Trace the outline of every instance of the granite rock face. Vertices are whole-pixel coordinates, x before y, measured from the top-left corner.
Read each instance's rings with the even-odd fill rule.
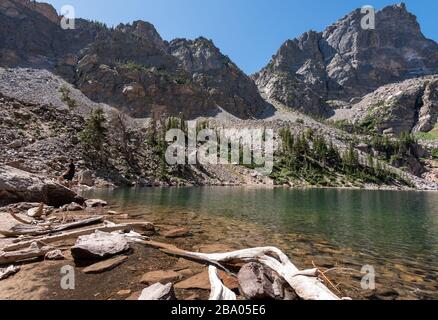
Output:
[[[400,83],[409,85],[411,79],[421,79],[438,73],[438,44],[423,35],[416,17],[408,11],[403,3],[386,7],[376,13],[376,29],[365,30],[360,26],[364,15],[360,9],[355,10],[321,32],[310,31],[293,40],[286,41],[265,68],[250,78],[243,72],[209,40],[202,37],[194,40],[176,39],[170,42],[163,40],[152,24],[140,21],[109,28],[100,23],[77,19],[75,30],[62,30],[55,8],[47,4],[25,0],[0,0],[0,67],[24,67],[48,70],[61,76],[95,102],[108,104],[136,118],[171,116],[182,116],[188,119],[204,116],[213,116],[226,112],[240,119],[262,119],[273,113],[273,105],[280,105],[314,116],[327,118],[334,115],[338,105],[348,109],[353,107],[354,119],[360,121],[364,115],[360,112],[356,113],[354,105],[361,101],[361,108],[372,109],[374,99],[366,95],[378,94],[388,86],[395,86],[389,91],[396,91]],[[430,131],[436,124],[436,84],[418,84],[414,81],[404,97],[375,131]]]
[[[25,202],[42,202],[48,205],[58,207],[73,202],[83,203],[85,201],[71,190],[46,178],[4,165],[0,165],[0,205],[7,205],[12,203]]]
[[[199,38],[193,41],[182,39],[177,39],[171,42],[169,46],[169,52],[178,59],[182,68],[187,72],[191,74],[194,82],[209,93],[211,97],[220,107],[233,114],[241,118],[249,118],[257,115],[269,108],[269,105],[262,99],[254,82],[231,61],[228,57],[223,55],[213,42],[204,38]]]
[[[152,24],[142,21],[137,21],[131,24],[123,24],[111,29],[102,24],[76,18],[76,26],[74,30],[63,30],[54,8],[47,4],[22,0],[0,0],[0,67],[27,67],[47,69],[60,75],[76,86],[94,101],[107,103],[124,111],[135,117],[183,115],[188,118],[200,116],[213,115],[224,110],[240,118],[253,118],[264,112],[269,106],[261,97],[252,79],[247,76],[210,41],[202,38],[192,41],[179,39],[169,43],[163,40]]]
[[[437,122],[438,118],[438,76],[428,76],[408,80],[398,83],[386,85],[367,95],[359,102],[353,105],[350,111],[350,118],[345,117],[352,122],[380,133],[399,135],[404,132],[428,132],[433,129]]]
[[[76,30],[63,30],[60,26],[60,20],[54,8],[48,4],[25,0],[0,0],[0,67],[37,67],[55,71],[65,76],[69,81],[74,81],[75,66],[79,52],[93,41],[102,26],[96,23],[89,22],[81,19],[76,19]]]
[[[438,46],[436,42],[426,39],[422,32],[415,16],[408,12],[404,3],[387,7],[376,12],[376,28],[372,30],[363,30],[360,23],[364,16],[359,8],[320,33],[311,31],[294,40],[290,40],[283,44],[268,66],[255,75],[254,78],[261,91],[265,93],[268,98],[279,101],[295,109],[313,114],[323,112],[325,107],[323,103],[318,108],[313,101],[309,104],[303,103],[302,92],[304,88],[310,92],[306,97],[317,96],[321,101],[332,100],[341,100],[349,102],[353,98],[361,97],[385,85],[417,77],[438,73]]]

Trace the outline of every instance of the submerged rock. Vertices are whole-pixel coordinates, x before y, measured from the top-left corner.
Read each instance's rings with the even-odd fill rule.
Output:
[[[153,272],[149,272],[142,276],[141,283],[146,284],[152,284],[162,282],[169,282],[177,280],[181,278],[181,274],[174,271],[151,271]]]
[[[86,207],[89,208],[104,207],[108,205],[109,204],[105,201],[98,199],[90,199],[85,201]]]
[[[204,271],[192,277],[180,282],[175,285],[175,288],[180,289],[185,289],[187,290],[192,289],[211,290],[211,283],[210,283],[208,270],[204,270]],[[219,277],[223,282],[225,286],[231,290],[238,290],[239,285],[236,279],[222,271],[219,271]]]
[[[192,235],[192,234],[189,229],[185,228],[177,228],[168,231],[163,234],[166,238],[174,238],[187,237]]]

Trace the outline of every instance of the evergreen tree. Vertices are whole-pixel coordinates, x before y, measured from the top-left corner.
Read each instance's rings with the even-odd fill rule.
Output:
[[[103,146],[106,140],[107,130],[105,126],[106,118],[104,112],[102,108],[97,108],[91,112],[90,117],[86,121],[83,131],[79,135],[80,140],[87,146],[92,148],[96,151],[103,152]]]

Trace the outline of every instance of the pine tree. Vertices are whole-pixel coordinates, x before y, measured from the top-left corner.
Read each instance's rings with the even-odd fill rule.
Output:
[[[91,112],[90,117],[86,121],[83,131],[79,135],[80,140],[89,147],[93,148],[94,150],[99,152],[103,150],[103,146],[106,140],[107,130],[105,126],[106,118],[104,112],[102,108],[97,108]]]

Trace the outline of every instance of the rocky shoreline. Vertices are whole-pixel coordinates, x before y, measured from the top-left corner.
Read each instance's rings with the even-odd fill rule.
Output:
[[[71,197],[61,206],[15,201],[45,201],[52,198],[51,189],[34,187],[45,182],[40,180],[27,180],[22,177],[20,181],[32,181],[30,189],[39,191],[30,198],[28,193],[17,193],[12,203],[0,208],[0,230],[11,237],[0,237],[0,261],[14,261],[18,253],[26,255],[24,260],[0,266],[2,275],[0,283],[0,299],[47,299],[138,300],[145,289],[160,283],[172,283],[172,287],[159,287],[165,294],[162,299],[203,300],[210,298],[210,281],[207,265],[166,254],[165,250],[158,250],[135,242],[128,245],[119,232],[107,233],[99,231],[122,226],[121,230],[129,231],[136,237],[140,232],[145,238],[158,243],[163,243],[190,251],[204,253],[221,253],[248,248],[244,245],[229,241],[233,236],[224,234],[220,237],[211,225],[222,226],[227,230],[263,234],[260,226],[237,222],[229,226],[227,221],[212,222],[197,215],[184,216],[173,214],[164,219],[160,217],[146,216],[138,209],[125,210],[101,200],[88,200],[61,186],[61,190],[75,196],[76,202],[70,203]],[[374,299],[385,300],[418,298],[409,291],[390,287],[393,275],[388,274],[379,284],[376,290],[361,290],[360,285],[360,263],[350,259],[358,253],[344,249],[341,250],[322,240],[315,240],[300,236],[285,240],[264,242],[262,238],[249,245],[253,247],[271,245],[283,247],[285,242],[296,244],[296,251],[289,252],[300,266],[316,266],[322,270],[340,269],[330,274],[330,280],[342,284],[337,294],[355,299]],[[227,287],[240,299],[259,298],[269,299],[292,300],[297,298],[289,286],[283,283],[278,291],[278,281],[263,283],[269,279],[273,279],[272,271],[257,265],[232,265],[235,271],[230,274],[220,272],[219,276]],[[60,284],[62,277],[60,270],[66,266],[72,266],[77,278],[76,290],[63,290]],[[84,252],[99,254],[104,249],[110,251],[109,255],[103,253],[99,259],[92,262],[84,261]],[[264,274],[260,280],[263,284],[261,288],[248,282],[248,278],[255,278],[251,274]],[[31,234],[47,238],[42,247],[32,240]],[[70,231],[54,232],[67,225],[80,225]],[[70,232],[84,234],[70,238],[55,238]],[[400,276],[407,281],[416,281],[414,276],[404,272]],[[101,245],[95,247],[95,239],[90,241],[87,235],[98,238]],[[97,233],[87,232],[91,228],[98,228]],[[13,254],[8,250],[21,248]],[[51,229],[45,231],[48,223]],[[272,292],[282,292],[279,296]],[[309,245],[309,249],[300,249]],[[351,271],[343,272],[344,268]]]

